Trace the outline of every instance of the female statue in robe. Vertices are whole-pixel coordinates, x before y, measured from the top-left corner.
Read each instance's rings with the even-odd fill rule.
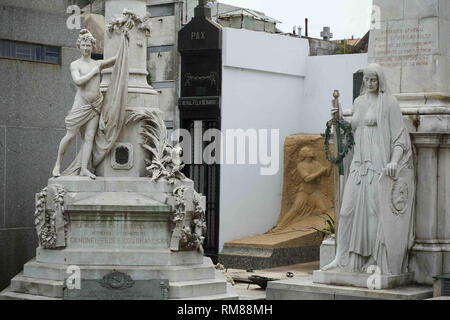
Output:
[[[345,185],[337,233],[337,250],[335,259],[321,270],[341,269],[352,272],[365,272],[370,265],[378,266],[382,274],[400,274],[407,271],[407,254],[413,243],[413,213],[415,188],[414,181],[413,152],[409,133],[405,127],[397,99],[389,92],[384,74],[380,66],[372,63],[364,71],[363,85],[361,96],[355,100],[352,120],[350,122],[354,131],[355,146],[353,159],[350,166],[348,178]]]

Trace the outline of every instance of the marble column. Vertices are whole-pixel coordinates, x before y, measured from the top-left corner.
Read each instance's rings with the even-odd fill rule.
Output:
[[[129,46],[129,71],[128,100],[126,108],[127,116],[134,111],[141,111],[154,109],[158,109],[159,105],[159,94],[147,83],[147,39],[149,34],[136,25],[129,32],[130,41]],[[96,174],[100,176],[117,177],[138,177],[146,176],[145,165],[146,152],[141,146],[142,139],[141,134],[143,121],[138,121],[127,124],[123,129],[112,151],[96,169]],[[117,17],[122,16],[123,10],[126,9],[143,18],[147,15],[147,0],[105,0],[105,25],[104,58],[106,59],[115,55],[118,51],[121,41],[121,36],[117,34],[109,32],[107,26]],[[104,93],[109,84],[113,67],[103,71],[101,88]]]
[[[416,240],[410,256],[410,270],[414,272],[415,282],[429,284],[433,282],[433,276],[450,272],[450,96],[450,0],[373,0],[374,11],[369,46],[369,62],[379,63],[385,71],[391,91],[399,101],[406,125],[411,134],[417,153],[417,177],[415,231]]]

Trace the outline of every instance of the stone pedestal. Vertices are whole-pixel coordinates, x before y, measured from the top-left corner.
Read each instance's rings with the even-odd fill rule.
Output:
[[[135,26],[129,32],[129,69],[128,100],[125,108],[126,112],[125,120],[133,112],[143,112],[159,108],[159,94],[147,83],[147,38],[149,34],[139,26]],[[101,176],[114,177],[142,177],[146,175],[144,158],[146,158],[145,150],[139,145],[142,141],[141,133],[142,131],[142,120],[125,124],[111,152],[106,156],[104,161],[96,168],[96,174]],[[122,36],[108,30],[108,24],[112,22],[115,18],[122,15],[124,8],[135,13],[143,20],[147,12],[146,5],[146,0],[107,0],[105,3],[105,22],[106,22],[105,33],[104,58],[107,59],[116,55],[120,46],[122,40]],[[102,71],[102,79],[101,88],[102,92],[106,92],[111,79],[113,67]]]
[[[414,272],[414,280],[419,283],[432,285],[433,276],[450,272],[450,144],[450,48],[449,44],[450,26],[450,3],[445,0],[434,0],[418,1],[406,0],[396,1],[374,0],[376,22],[370,34],[369,61],[377,63],[383,67],[392,92],[398,99],[408,129],[417,152],[417,180],[415,230],[416,241],[410,256],[410,271]]]
[[[0,293],[0,298],[31,299],[86,299],[95,298],[120,299],[128,297],[132,299],[160,298],[179,299],[238,299],[221,273],[217,274],[211,260],[204,257],[202,245],[205,232],[205,197],[195,192],[192,180],[187,179],[180,173],[179,152],[167,143],[167,131],[158,111],[158,94],[147,82],[146,60],[147,38],[150,32],[145,0],[106,0],[104,58],[108,59],[116,55],[124,36],[128,37],[128,56],[129,72],[127,100],[120,107],[126,110],[119,137],[101,164],[96,167],[97,178],[93,180],[83,176],[66,176],[49,179],[48,186],[36,195],[36,209],[34,216],[39,242],[35,259],[25,264],[23,272],[11,280],[11,286]],[[103,92],[107,90],[114,68],[103,70],[101,88]],[[160,174],[147,179],[146,160],[151,160]],[[86,284],[74,289],[67,278]],[[144,143],[150,150],[143,148],[142,130],[150,130]],[[158,146],[156,153],[147,143]],[[116,294],[121,289],[128,290],[126,294]],[[70,290],[80,290],[75,293],[70,294]],[[72,273],[75,267],[79,272]]]
[[[327,265],[332,262],[335,257],[336,251],[336,244],[335,237],[333,234],[332,237],[325,238],[320,247],[320,268],[321,268]]]
[[[145,160],[149,157],[147,151],[140,144],[144,142],[141,134],[144,121],[135,121],[124,125],[122,131],[112,149],[102,162],[97,167],[95,173],[100,176],[107,177],[145,177],[147,174]],[[131,110],[127,110],[126,117],[128,117]],[[145,109],[151,110],[154,108],[146,108]]]
[[[129,61],[129,83],[128,90],[131,94],[135,93],[134,98],[131,98],[130,105],[150,107],[148,106],[157,106],[158,93],[148,84],[146,78],[148,74],[147,69],[147,40],[148,34],[138,28],[133,28],[129,33],[130,42]],[[146,6],[147,0],[105,0],[105,21],[107,25],[118,16],[122,15],[124,8],[137,14],[143,19],[147,12]],[[121,41],[121,37],[108,32],[107,26],[105,29],[105,35],[104,58],[107,59],[115,55],[118,51]],[[103,71],[102,87],[105,91],[109,83],[113,67]],[[132,101],[137,98],[140,101]]]
[[[366,288],[361,288],[346,286],[339,286],[314,283],[312,277],[301,277],[292,279],[269,282],[266,291],[266,299],[269,300],[419,300],[431,298],[433,294],[432,288],[427,286],[411,285],[391,289],[373,290]]]
[[[187,179],[170,185],[165,181],[153,182],[148,178],[107,178],[99,177],[94,181],[84,177],[75,176],[49,179],[49,185],[59,184],[65,189],[64,202],[65,214],[69,222],[65,230],[66,245],[60,248],[48,249],[41,247],[37,248],[36,257],[24,265],[24,271],[11,280],[11,286],[0,293],[0,298],[33,299],[62,299],[65,281],[70,275],[67,270],[69,266],[79,266],[81,280],[97,280],[114,271],[121,272],[131,277],[132,281],[139,281],[160,279],[169,280],[168,299],[237,299],[237,295],[228,285],[222,274],[217,273],[211,259],[204,257],[201,251],[181,249],[177,252],[170,249],[172,230],[170,215],[175,210],[170,195],[174,189],[181,186],[192,187],[193,182]],[[187,202],[185,219],[189,225],[194,208]]]
[[[370,34],[369,51],[369,62],[379,63],[385,71],[392,93],[396,94],[402,108],[414,109],[425,115],[427,111],[435,110],[448,113],[450,86],[450,75],[449,71],[450,53],[448,38],[450,31],[450,8],[447,0],[425,0],[421,1],[405,0],[396,1],[374,0],[373,4],[376,9],[373,18],[375,22]]]
[[[316,283],[332,285],[348,286],[353,287],[368,288],[368,280],[370,283],[370,276],[378,277],[376,284],[374,280],[373,285],[377,285],[379,289],[386,289],[409,285],[412,281],[413,274],[412,273],[397,275],[374,275],[367,273],[355,273],[332,271],[325,271],[317,270],[313,272],[313,282]]]

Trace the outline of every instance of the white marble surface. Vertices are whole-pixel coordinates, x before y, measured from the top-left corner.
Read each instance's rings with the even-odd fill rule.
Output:
[[[420,300],[433,297],[433,290],[431,286],[419,286],[413,285],[392,289],[372,290],[365,288],[360,288],[344,286],[338,286],[313,283],[312,276],[269,282],[266,292],[267,300],[356,300]]]
[[[411,0],[406,1],[374,0],[373,4],[381,9],[381,21],[379,21],[380,28],[372,29],[369,44],[369,62],[375,62],[381,64],[386,70],[393,94],[416,94],[415,108],[432,107],[427,103],[422,101],[421,96],[428,93],[442,94],[448,98],[446,103],[448,107],[448,99],[450,92],[450,74],[449,70],[450,62],[449,40],[450,32],[450,14],[448,8],[448,2],[444,0],[425,0],[421,1]],[[403,100],[399,101],[403,107]]]
[[[449,193],[450,187],[450,136],[450,14],[450,2],[446,0],[409,0],[405,1],[375,0],[372,2],[381,9],[381,29],[371,31],[371,39],[369,45],[369,61],[381,60],[394,93],[398,99],[404,115],[404,120],[412,138],[417,151],[417,182],[415,228],[416,241],[410,254],[409,269],[414,273],[414,281],[424,284],[433,284],[432,276],[450,272],[450,233],[450,204]],[[409,58],[408,53],[416,53]],[[386,31],[392,32],[386,37]]]
[[[337,285],[354,287],[369,288],[368,280],[373,275],[368,273],[356,273],[333,271],[325,271],[317,270],[313,272],[313,282],[317,283],[333,285]],[[407,285],[411,283],[414,274],[408,273],[409,274],[395,275],[380,275],[377,283],[377,289],[385,289],[399,287]],[[372,284],[375,285],[375,282]]]

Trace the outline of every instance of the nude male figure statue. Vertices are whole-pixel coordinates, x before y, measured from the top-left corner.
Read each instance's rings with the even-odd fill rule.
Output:
[[[76,135],[80,131],[82,140],[80,176],[86,176],[92,179],[97,178],[94,174],[88,170],[88,164],[91,158],[94,139],[98,127],[100,111],[102,106],[103,96],[100,90],[100,72],[104,69],[113,66],[116,60],[117,56],[104,60],[95,60],[91,59],[91,53],[96,40],[88,30],[82,28],[77,41],[77,45],[82,55],[78,60],[72,62],[70,66],[71,75],[74,82],[78,87],[73,106],[65,120],[67,132],[61,141],[59,147],[57,159],[52,174],[55,178],[61,176],[61,164],[65,153],[70,143]]]

